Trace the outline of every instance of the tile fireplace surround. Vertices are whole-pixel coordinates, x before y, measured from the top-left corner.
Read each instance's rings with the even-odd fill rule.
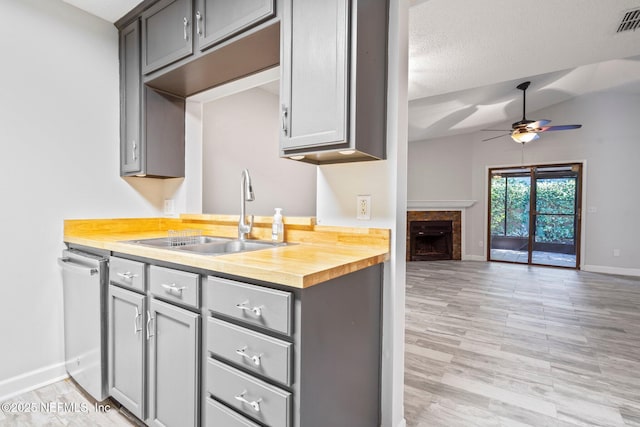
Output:
[[[462,232],[462,223],[461,219],[462,215],[461,211],[437,210],[439,211],[408,211],[407,216],[407,242],[406,240],[407,261],[410,261],[410,235],[409,224],[413,221],[452,221],[453,229],[453,260],[461,260]]]

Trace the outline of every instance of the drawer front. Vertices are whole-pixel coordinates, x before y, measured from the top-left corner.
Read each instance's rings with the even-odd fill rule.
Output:
[[[109,278],[110,282],[118,284],[125,287],[143,292],[145,291],[145,264],[141,262],[115,257],[111,257],[109,265]]]
[[[206,406],[205,421],[206,427],[260,427],[255,422],[250,421],[241,415],[210,398],[207,398]]]
[[[266,425],[273,427],[289,427],[291,423],[291,410],[292,398],[290,393],[268,384],[238,370],[213,359],[208,359],[207,366],[207,391],[218,399]]]
[[[171,301],[189,305],[195,307],[199,307],[199,275],[197,274],[156,266],[150,266],[149,275],[150,290],[153,295]]]
[[[225,279],[209,276],[207,294],[207,309],[242,321],[289,335],[291,334],[292,303],[293,299],[292,294],[288,292],[266,288]]]
[[[291,343],[240,327],[221,320],[209,317],[207,325],[207,350],[216,355],[288,386],[291,386],[292,347]]]

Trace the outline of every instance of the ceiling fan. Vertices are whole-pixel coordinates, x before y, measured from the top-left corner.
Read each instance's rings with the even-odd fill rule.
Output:
[[[509,135],[516,142],[522,144],[535,140],[539,138],[539,133],[550,131],[568,130],[581,128],[581,124],[549,126],[550,120],[530,120],[526,119],[526,91],[531,82],[527,81],[517,85],[517,89],[523,90],[523,116],[521,120],[512,124],[512,130],[496,129],[483,129],[483,131],[493,131],[508,132],[508,133],[485,139],[482,140],[483,142]]]

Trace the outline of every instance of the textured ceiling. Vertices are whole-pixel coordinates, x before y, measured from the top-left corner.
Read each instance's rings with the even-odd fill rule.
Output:
[[[626,10],[640,8],[639,0],[466,0],[409,0],[409,139],[413,141],[460,133],[471,132],[496,123],[519,120],[521,113],[521,92],[515,89],[516,84],[526,80],[533,81],[527,97],[527,111],[534,111],[584,93],[600,90],[639,90],[640,68],[640,30],[616,34],[617,26]],[[141,1],[137,0],[63,0],[112,23]]]
[[[522,81],[532,81],[527,98],[527,111],[534,111],[584,93],[600,90],[633,90],[639,93],[640,65],[640,31],[615,34],[624,11],[640,7],[640,0],[539,0],[535,2],[520,0],[415,0],[410,10],[409,73],[409,139],[413,141],[479,130],[492,124],[520,119],[522,114],[521,92],[514,87]],[[630,57],[636,59],[618,60]]]

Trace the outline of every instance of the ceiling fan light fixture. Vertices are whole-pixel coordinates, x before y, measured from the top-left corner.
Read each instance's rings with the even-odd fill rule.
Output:
[[[522,130],[515,130],[511,135],[512,139],[516,142],[522,144],[530,142],[538,138],[539,137],[537,133],[535,132],[529,132],[526,130],[520,131]]]

